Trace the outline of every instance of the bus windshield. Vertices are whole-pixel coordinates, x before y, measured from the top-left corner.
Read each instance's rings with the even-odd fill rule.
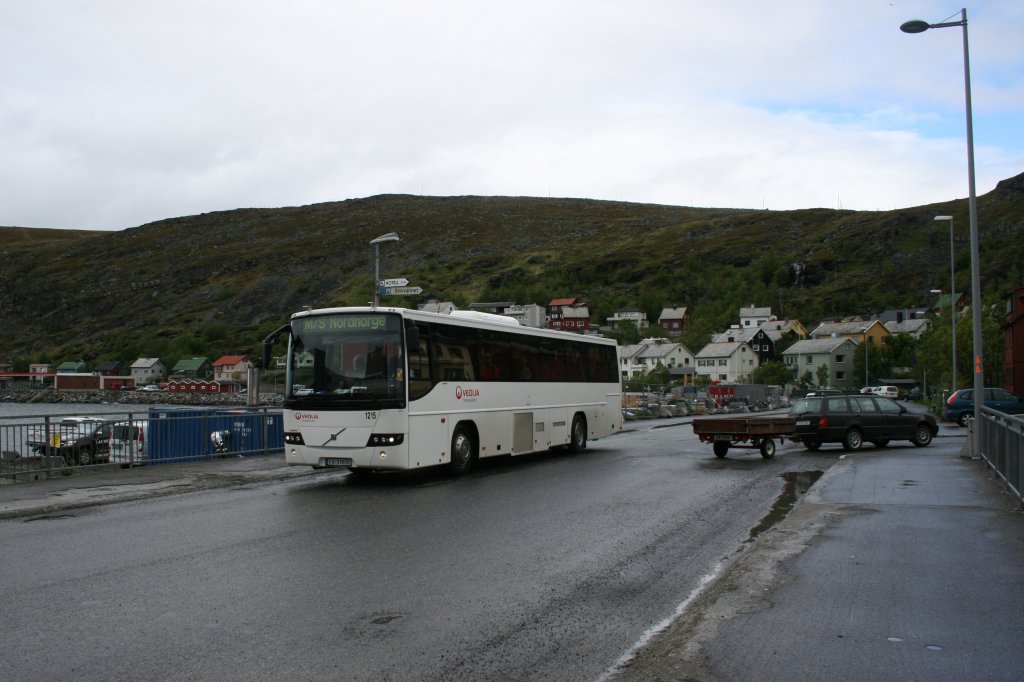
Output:
[[[399,315],[371,312],[312,315],[293,320],[288,357],[287,383],[285,397],[285,408],[346,409],[371,409],[400,408],[405,406],[405,368],[402,339],[402,319]]]

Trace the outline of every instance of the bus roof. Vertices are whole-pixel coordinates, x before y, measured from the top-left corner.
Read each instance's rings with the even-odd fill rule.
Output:
[[[566,331],[537,328],[493,320],[482,316],[452,315],[397,307],[381,306],[358,306],[354,307],[340,307],[306,310],[294,313],[291,320],[312,316],[352,313],[382,313],[397,314],[409,319],[426,322],[440,322],[462,326],[492,329],[517,334],[574,340],[604,345],[618,345],[614,339],[593,335],[586,335]],[[468,311],[452,311],[463,313]],[[511,322],[517,322],[510,317]]]

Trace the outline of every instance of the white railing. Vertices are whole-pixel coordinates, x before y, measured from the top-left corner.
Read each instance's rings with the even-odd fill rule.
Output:
[[[981,456],[995,472],[999,475],[1018,498],[1024,504],[1024,418],[999,412],[989,408],[983,408],[984,427],[982,433]]]

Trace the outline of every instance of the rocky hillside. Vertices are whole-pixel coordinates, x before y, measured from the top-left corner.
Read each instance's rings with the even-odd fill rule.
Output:
[[[385,196],[281,209],[243,209],[170,219],[118,232],[0,228],[0,357],[40,360],[159,357],[256,351],[263,335],[301,307],[362,304],[372,299],[373,248],[368,241],[393,230],[402,241],[381,246],[382,276],[400,277],[463,306],[482,299],[545,303],[552,298],[576,294],[589,301],[598,320],[627,305],[643,307],[653,319],[664,305],[686,305],[695,313],[697,333],[729,324],[740,305],[769,305],[781,315],[815,322],[820,316],[925,304],[931,288],[949,288],[948,224],[933,222],[935,214],[953,214],[958,234],[958,281],[969,282],[967,199],[895,211],[869,212],[827,210],[767,211],[678,207],[589,200],[497,197]],[[978,201],[984,285],[988,302],[996,303],[1006,287],[1024,282],[1024,174],[1004,181]],[[412,306],[416,299],[388,298],[389,303]]]

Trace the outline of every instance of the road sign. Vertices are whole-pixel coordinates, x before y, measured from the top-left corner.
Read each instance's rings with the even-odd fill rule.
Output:
[[[391,287],[383,287],[379,290],[381,295],[416,295],[422,293],[423,289],[421,287],[397,286]]]
[[[383,279],[378,282],[379,286],[384,287],[402,287],[408,285],[409,283],[408,279],[404,278],[396,278],[392,279]]]

